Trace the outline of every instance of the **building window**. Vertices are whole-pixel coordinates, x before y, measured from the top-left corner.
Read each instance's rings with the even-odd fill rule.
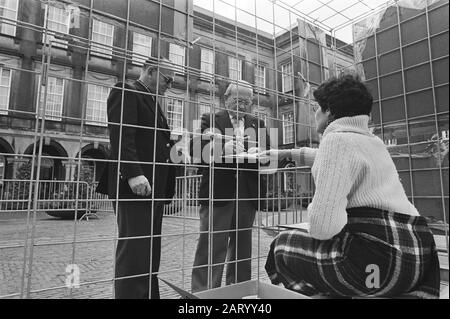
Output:
[[[343,73],[345,68],[344,67],[344,66],[337,64],[336,65],[336,76],[338,76],[342,73]]]
[[[293,90],[293,68],[292,63],[289,63],[282,65],[282,92],[284,93],[289,92]]]
[[[211,111],[211,106],[213,105],[203,102],[201,102],[196,105],[197,109],[197,116],[195,120],[194,121],[193,129],[196,130],[201,128],[201,119],[203,114],[212,112]]]
[[[207,103],[199,103],[198,106],[198,118],[200,118],[201,120],[202,115],[206,113],[210,113],[211,109],[211,105]]]
[[[242,60],[237,59],[233,57],[229,57],[229,78],[232,80],[242,80]]]
[[[114,26],[110,24],[97,20],[93,20],[92,29],[92,41],[96,43],[92,45],[92,54],[103,57],[107,58],[111,58],[112,52],[113,41],[114,31]]]
[[[201,48],[201,68],[202,76],[210,78],[214,73],[214,52],[211,50]]]
[[[87,99],[86,114],[86,123],[89,124],[101,126],[107,126],[107,99],[110,91],[110,87],[100,86],[102,85],[89,84],[88,87]]]
[[[195,118],[193,124],[193,129],[196,130],[201,128],[201,119],[203,114],[210,114],[216,112],[217,110],[220,106],[220,100],[217,96],[205,95],[201,95],[199,94],[197,99],[198,103],[196,105],[195,103],[196,113]]]
[[[184,72],[183,68],[185,63],[185,48],[181,46],[174,44],[170,43],[169,50],[169,58],[172,63],[181,67],[179,71],[177,72]]]
[[[265,112],[261,112],[255,111],[257,112],[254,112],[255,117],[258,118],[258,119],[263,121],[265,126],[267,127],[267,114],[263,113]]]
[[[11,84],[11,70],[0,68],[0,114],[6,114],[9,107],[10,90]]]
[[[64,80],[60,78],[52,77],[48,77],[47,82],[47,97],[46,101],[44,101],[46,86],[41,86],[40,105],[41,107],[45,107],[45,118],[51,120],[60,121],[61,119],[63,106],[64,96]]]
[[[169,127],[170,128],[172,132],[181,134],[183,130],[183,108],[184,102],[182,99],[172,98],[166,98],[167,114],[167,119]]]
[[[54,6],[46,6],[46,14],[47,18],[45,21],[44,27],[51,31],[53,31],[56,33],[69,34],[70,15],[69,11],[62,8],[58,8]],[[46,44],[52,41],[52,46],[60,47],[63,48],[67,48],[67,40],[56,39],[54,35],[47,35],[47,39],[43,39]]]
[[[0,17],[2,18],[6,18],[12,20],[17,20],[18,4],[18,0],[0,0]],[[0,22],[0,33],[6,34],[8,35],[15,36],[16,32],[16,26],[15,24],[13,25],[14,22],[10,21]]]
[[[150,57],[151,57],[152,45],[152,38],[149,36],[140,33],[134,32],[133,35],[133,54],[132,61],[134,64],[141,65]]]
[[[266,70],[264,66],[257,65],[255,69],[255,80],[256,92],[264,94],[266,93],[266,75],[265,77]]]
[[[283,140],[283,144],[289,144],[294,143],[294,119],[293,112],[290,112],[282,114]]]
[[[393,137],[391,138],[385,138],[384,141],[385,145],[388,146],[396,146],[398,141],[397,142],[397,138]]]

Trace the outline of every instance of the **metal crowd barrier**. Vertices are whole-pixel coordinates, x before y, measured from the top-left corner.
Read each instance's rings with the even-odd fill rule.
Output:
[[[282,224],[294,224],[304,221],[304,211],[311,200],[313,195],[313,182],[309,169],[292,167],[279,168],[276,173],[268,175],[261,175],[262,183],[259,210],[263,227],[275,227]],[[79,218],[85,214],[93,214],[97,212],[113,212],[112,202],[104,195],[96,192],[97,183],[90,184],[84,181],[43,181],[38,181],[38,199],[36,209],[40,211],[44,211],[55,217],[67,218],[71,217],[76,209]],[[191,175],[189,176],[180,176],[176,178],[176,189],[172,204],[164,206],[164,216],[190,218],[199,218],[198,212],[200,204],[199,192],[202,175]],[[0,183],[0,213],[7,212],[11,213],[33,209],[33,201],[36,181],[12,179],[2,179]],[[255,226],[259,220],[255,219]]]
[[[38,184],[36,188],[36,180],[0,179],[0,213],[11,213],[32,210],[45,212],[51,216],[68,219],[73,218],[76,212],[78,218],[94,214],[99,211],[112,211],[112,207],[106,196],[95,192],[96,184],[89,184],[84,181],[58,181],[54,180],[50,181],[37,181]],[[36,190],[38,191],[36,206],[32,206]]]
[[[309,168],[301,167],[290,166],[285,168],[279,168],[274,174],[261,174],[261,193],[259,207],[259,220],[255,218],[255,226],[269,227],[278,227],[279,225],[292,224],[303,222],[305,218],[307,205],[311,202],[314,191],[314,185],[311,173]],[[164,207],[164,215],[167,216],[191,218],[199,218],[199,192],[202,175],[192,175],[190,176],[181,176],[176,178],[176,190],[172,203]]]
[[[198,218],[199,196],[199,192],[201,180],[202,175],[193,175],[189,176],[180,176],[176,178],[175,190],[175,194],[172,203],[164,207],[164,216],[180,216],[190,218]]]

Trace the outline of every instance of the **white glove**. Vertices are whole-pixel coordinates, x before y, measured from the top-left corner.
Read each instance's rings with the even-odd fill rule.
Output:
[[[152,189],[147,178],[143,175],[138,175],[140,176],[133,177],[129,179],[128,178],[128,183],[133,193],[139,196],[150,196],[152,191]]]

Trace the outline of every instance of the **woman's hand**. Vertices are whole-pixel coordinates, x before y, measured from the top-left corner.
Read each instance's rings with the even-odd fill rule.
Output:
[[[250,154],[256,154],[260,153],[260,149],[257,147],[252,147],[248,149],[247,153]]]
[[[265,156],[269,157],[272,162],[274,160],[281,161],[285,159],[291,157],[291,150],[289,149],[271,149],[260,153],[260,156]]]

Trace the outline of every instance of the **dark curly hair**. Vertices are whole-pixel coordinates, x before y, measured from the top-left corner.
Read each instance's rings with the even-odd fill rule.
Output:
[[[320,106],[323,112],[330,110],[330,112],[334,117],[336,119],[343,117],[347,117],[361,115],[369,115],[372,108],[373,98],[368,89],[362,81],[359,76],[350,74],[343,74],[338,77],[332,77],[320,85],[313,93],[315,99]]]

